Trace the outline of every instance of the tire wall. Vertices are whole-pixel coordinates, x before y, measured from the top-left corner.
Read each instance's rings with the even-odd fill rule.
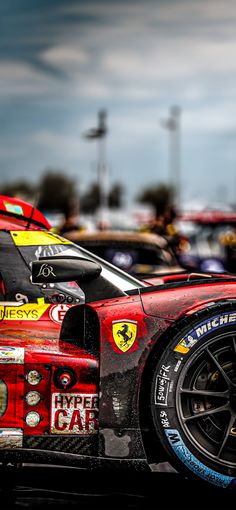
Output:
[[[232,303],[214,305],[192,315],[181,319],[168,329],[164,335],[158,341],[151,354],[144,372],[143,384],[140,396],[140,406],[146,414],[146,420],[141,419],[141,425],[149,429],[149,433],[143,436],[147,457],[151,451],[157,458],[157,463],[162,460],[164,451],[169,461],[179,470],[190,476],[196,477],[221,487],[230,487],[235,484],[236,468],[236,463],[221,463],[205,453],[202,447],[198,449],[186,432],[180,418],[177,402],[181,378],[185,368],[195,355],[204,356],[203,351],[209,342],[219,337],[224,346],[224,334],[228,338],[236,329],[236,303]],[[147,406],[147,394],[151,396]],[[236,365],[236,351],[234,363]]]

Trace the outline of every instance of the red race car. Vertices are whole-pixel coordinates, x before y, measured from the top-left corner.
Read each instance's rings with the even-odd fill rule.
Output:
[[[1,293],[0,312],[1,318],[0,341],[0,462],[68,465],[91,469],[115,467],[119,469],[152,470],[154,465],[167,461],[179,471],[223,488],[232,488],[236,480],[236,278],[231,275],[192,274],[188,273],[162,276],[148,281],[140,281],[78,246],[46,230],[36,230],[31,217],[23,227],[19,218],[17,227],[9,216],[9,228],[5,225],[0,232],[0,285]]]

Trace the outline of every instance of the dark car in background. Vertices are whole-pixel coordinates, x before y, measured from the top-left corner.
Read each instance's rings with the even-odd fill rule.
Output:
[[[126,231],[105,230],[93,232],[85,231],[81,232],[77,231],[68,232],[65,237],[77,244],[87,249],[101,258],[126,271],[134,275],[139,276],[159,273],[164,272],[172,272],[182,270],[166,240],[162,237],[155,234]]]

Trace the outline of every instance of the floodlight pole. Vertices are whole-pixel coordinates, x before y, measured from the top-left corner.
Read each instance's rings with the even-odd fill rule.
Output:
[[[91,140],[97,140],[97,169],[99,192],[99,221],[102,226],[107,222],[108,218],[109,196],[108,169],[106,158],[106,145],[105,143],[107,131],[107,127],[106,122],[107,114],[105,110],[100,110],[98,113],[98,126],[87,131],[84,135],[86,139]]]
[[[179,206],[181,203],[181,156],[180,143],[181,145],[180,137],[180,120],[181,110],[179,106],[175,105],[170,108],[170,114],[168,118],[162,122],[162,126],[168,130],[169,134],[169,181],[170,185],[174,186],[176,194],[176,200]]]
[[[107,131],[106,122],[106,112],[103,110],[98,112],[98,131],[102,133],[97,138],[98,147],[97,152],[98,156],[97,157],[98,181],[100,193],[100,220],[102,221],[107,219],[107,214],[109,206],[109,201],[108,168],[106,158],[106,135]]]

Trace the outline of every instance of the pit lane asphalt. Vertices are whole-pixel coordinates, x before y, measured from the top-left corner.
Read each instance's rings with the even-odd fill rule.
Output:
[[[176,473],[151,473],[109,472],[87,472],[74,469],[66,469],[54,470],[48,467],[37,469],[28,468],[16,470],[12,465],[0,470],[0,510],[25,509],[39,510],[47,507],[51,510],[73,509],[84,510],[94,510],[98,508],[105,510],[156,510],[195,509],[208,510],[214,507],[228,510],[235,507],[236,493],[226,491],[213,486],[207,486],[201,482],[190,480]]]

